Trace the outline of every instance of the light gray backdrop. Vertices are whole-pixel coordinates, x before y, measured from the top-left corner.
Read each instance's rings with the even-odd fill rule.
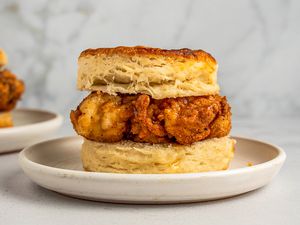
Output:
[[[203,0],[197,1],[159,1],[143,0],[97,1],[15,0],[0,0],[0,46],[7,51],[10,62],[9,67],[18,75],[25,80],[27,88],[26,93],[20,106],[45,108],[60,112],[67,116],[71,108],[76,106],[86,93],[81,93],[76,90],[76,80],[77,58],[80,52],[87,48],[106,47],[122,45],[145,45],[166,48],[178,48],[187,47],[195,49],[201,48],[211,53],[219,63],[219,69],[218,78],[221,85],[222,94],[227,95],[232,106],[234,117],[295,117],[300,115],[300,1],[268,0],[207,1]]]

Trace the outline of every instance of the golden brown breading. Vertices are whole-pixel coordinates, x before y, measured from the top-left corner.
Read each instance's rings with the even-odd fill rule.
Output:
[[[165,128],[168,134],[174,136],[179,144],[188,144],[205,139],[210,135],[215,135],[212,134],[211,125],[217,120],[221,113],[222,109],[221,102],[224,101],[228,105],[225,99],[218,96],[207,96],[205,97],[188,97],[177,99],[168,99],[168,106],[164,109],[165,119]],[[228,132],[220,137],[227,135],[231,127],[223,127]]]
[[[21,97],[25,89],[23,81],[17,79],[16,75],[15,75],[8,70],[2,70],[4,71],[0,71],[0,111],[8,111],[14,108],[17,102]]]
[[[218,117],[216,117],[214,121],[210,124],[210,128],[211,132],[210,133],[209,138],[215,138],[222,137],[228,135],[229,132],[231,128],[231,109],[228,103],[227,102],[226,97],[223,97],[221,101],[220,102],[221,106],[220,111]]]
[[[162,105],[163,102],[159,100],[155,100],[151,99],[149,95],[139,95],[134,103],[133,101],[135,115],[131,121],[131,127],[130,131],[134,140],[138,142],[158,143],[162,143],[169,142],[167,135],[168,135],[165,129],[164,124],[164,117]]]
[[[125,97],[124,101],[120,96],[111,96],[107,94],[99,94],[95,92],[90,94],[87,98],[85,98],[75,111],[71,111],[70,117],[74,127],[77,133],[87,138],[92,140],[96,140],[106,142],[114,142],[118,141],[122,139],[124,134],[127,129],[127,122],[133,113],[131,102],[127,103]]]
[[[78,106],[77,110],[71,112],[70,116],[74,127],[78,134],[83,136],[90,140],[104,142],[116,142],[125,139],[133,140],[137,142],[158,143],[170,143],[175,142],[181,144],[189,144],[212,137],[222,137],[228,135],[231,128],[231,117],[230,108],[225,97],[221,97],[217,95],[192,97],[170,98],[160,100],[156,100],[147,95],[123,95],[113,96],[99,92],[93,92]]]

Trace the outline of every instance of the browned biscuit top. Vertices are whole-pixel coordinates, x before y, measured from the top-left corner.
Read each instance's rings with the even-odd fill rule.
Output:
[[[177,49],[172,49],[168,50],[166,49],[154,48],[142,46],[127,47],[125,46],[118,46],[120,47],[110,48],[106,48],[88,49],[84,50],[80,55],[80,57],[92,56],[105,54],[106,55],[115,55],[132,56],[136,55],[140,56],[153,57],[161,57],[178,58],[182,58],[199,61],[204,61],[216,64],[217,63],[215,59],[208,53],[202,50],[192,50],[187,48]]]

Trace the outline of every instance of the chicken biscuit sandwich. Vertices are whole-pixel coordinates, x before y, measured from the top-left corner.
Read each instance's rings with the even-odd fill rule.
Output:
[[[211,55],[201,50],[180,49],[176,50],[167,50],[139,46],[135,47],[127,47],[88,49],[82,52],[78,61],[78,78],[77,83],[80,90],[92,91],[79,105],[76,110],[72,110],[70,115],[73,126],[77,133],[84,137],[81,154],[84,170],[99,172],[156,174],[159,173],[187,173],[222,170],[227,169],[234,153],[234,145],[235,141],[228,136],[231,128],[231,116],[230,107],[225,97],[219,96],[219,87],[217,83],[217,62]]]
[[[7,63],[7,59],[6,55],[4,51],[0,49],[0,128],[9,127],[13,126],[12,116],[11,115],[10,111],[13,110],[17,103],[17,102],[21,97],[25,89],[23,81],[17,79],[16,75],[11,72],[7,69],[5,67]]]

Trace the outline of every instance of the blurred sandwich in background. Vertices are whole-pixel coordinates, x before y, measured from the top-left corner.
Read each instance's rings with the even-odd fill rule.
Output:
[[[0,51],[0,128],[13,126],[13,122],[11,114],[11,112],[15,107],[17,103],[20,99],[25,89],[24,83],[23,81],[18,79],[17,76],[7,69],[6,68],[8,61],[6,54],[1,48]]]

